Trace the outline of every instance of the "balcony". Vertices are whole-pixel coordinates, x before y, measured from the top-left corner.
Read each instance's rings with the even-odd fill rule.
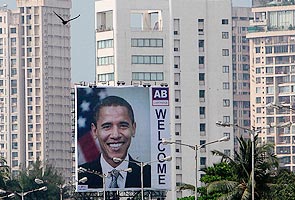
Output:
[[[265,32],[265,30],[266,32],[265,27],[261,26],[250,26],[249,28],[248,26],[248,31],[249,33],[260,32]]]
[[[265,20],[250,20],[250,27],[253,26],[267,26],[267,21]]]

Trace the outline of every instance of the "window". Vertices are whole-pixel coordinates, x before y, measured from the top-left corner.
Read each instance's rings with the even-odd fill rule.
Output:
[[[205,57],[203,56],[199,56],[199,64],[205,64]]]
[[[230,156],[231,150],[229,149],[224,149],[224,154],[228,156]]]
[[[222,56],[229,56],[229,49],[222,49]]]
[[[12,156],[13,158],[17,158],[18,156],[18,152],[12,152]]]
[[[200,165],[206,165],[206,157],[200,157]]]
[[[229,66],[222,66],[222,72],[225,73],[229,73]]]
[[[17,94],[17,88],[13,88],[12,87],[11,92],[12,95]]]
[[[229,37],[229,32],[222,32],[222,39],[228,39]]]
[[[272,52],[272,46],[266,46],[265,49],[266,54],[271,54]]]
[[[230,100],[228,99],[223,99],[223,107],[229,107],[230,105]]]
[[[222,19],[222,24],[228,24],[228,19]]]
[[[206,130],[206,124],[205,123],[201,123],[200,126],[200,132],[205,132]]]
[[[205,107],[200,107],[200,115],[205,115]]]
[[[16,28],[11,28],[10,31],[12,33],[16,33]]]
[[[11,80],[11,87],[17,87],[17,80]]]
[[[260,53],[260,49],[262,48],[259,47],[255,47],[255,49],[256,53]]]
[[[230,123],[230,116],[223,116],[223,122],[226,123]]]
[[[11,38],[11,45],[14,46],[16,45],[16,38]]]
[[[204,40],[199,40],[199,48],[204,48]]]
[[[12,117],[12,122],[16,122],[17,120],[17,116],[12,116],[11,119]]]
[[[230,140],[230,133],[226,132],[225,133],[224,131],[223,136],[229,138]]]
[[[205,73],[199,73],[199,81],[205,81]]]
[[[261,97],[256,97],[256,103],[261,103]]]
[[[230,85],[229,82],[223,82],[223,89],[228,90],[230,89]]]
[[[18,149],[18,143],[16,142],[12,142],[12,149]]]
[[[261,73],[261,69],[262,68],[258,67],[256,69],[256,74],[260,74]]]
[[[13,160],[12,163],[12,167],[17,167],[18,165],[18,160]],[[19,171],[15,172],[17,171],[13,171],[17,174],[18,172]]]
[[[205,98],[205,90],[199,90],[199,98]]]

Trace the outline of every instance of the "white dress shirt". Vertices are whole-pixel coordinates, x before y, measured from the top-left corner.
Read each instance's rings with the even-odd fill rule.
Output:
[[[111,177],[110,172],[114,169],[118,170],[122,176],[119,176],[117,180],[117,185],[118,183],[119,188],[125,188],[125,185],[127,176],[127,172],[121,171],[127,169],[128,167],[129,160],[129,156],[127,154],[126,158],[123,159],[127,161],[123,161],[120,165],[115,168],[108,164],[102,155],[100,158],[100,161],[102,169],[102,172],[105,176],[106,174],[105,185],[106,183],[106,188],[109,188],[112,178]]]

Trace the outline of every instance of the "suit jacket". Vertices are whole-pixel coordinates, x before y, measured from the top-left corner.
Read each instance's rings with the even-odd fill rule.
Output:
[[[135,160],[129,155],[129,161],[128,168],[132,168],[132,172],[128,173],[127,174],[125,185],[125,188],[141,188],[141,171],[140,166],[133,162],[139,162]],[[88,189],[103,188],[103,178],[98,175],[91,173],[85,172],[77,174],[79,178],[78,180],[84,177],[87,177],[87,181],[82,185],[88,185]],[[79,166],[84,168],[88,170],[89,171],[95,171],[101,173],[102,173],[102,169],[100,161],[100,156],[98,159],[89,163],[86,163]],[[149,165],[145,165],[143,169],[143,177],[144,187],[146,188],[150,188],[151,186],[151,166]]]

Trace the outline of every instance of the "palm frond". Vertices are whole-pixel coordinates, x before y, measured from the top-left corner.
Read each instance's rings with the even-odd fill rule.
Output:
[[[224,193],[230,191],[231,191],[236,187],[237,187],[239,183],[235,181],[232,181],[222,180],[220,181],[216,181],[209,184],[208,183],[207,189],[207,193],[209,194],[217,192],[221,192]]]
[[[190,184],[182,183],[177,187],[178,192],[179,191],[188,190],[195,191],[195,186]]]

